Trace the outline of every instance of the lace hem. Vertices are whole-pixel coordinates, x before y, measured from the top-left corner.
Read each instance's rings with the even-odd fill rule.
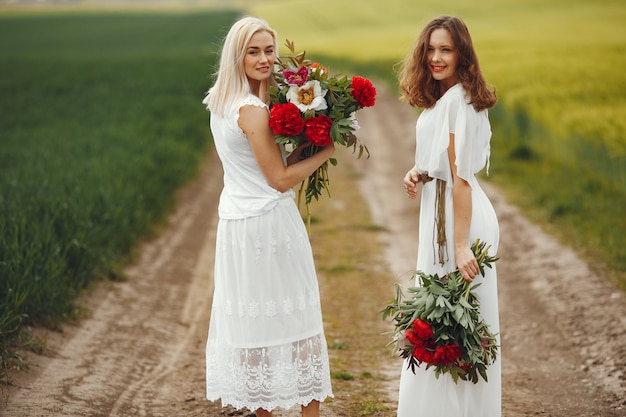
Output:
[[[207,344],[207,391],[206,398],[211,401],[221,399],[223,405],[231,405],[237,409],[246,408],[253,411],[260,408],[270,411],[278,407],[288,409],[298,404],[305,405],[314,400],[322,401],[328,397],[333,397],[330,378],[329,362],[325,340],[323,334],[302,340],[277,346],[254,348],[234,348],[223,345],[214,340],[209,340]]]
[[[229,402],[228,400],[222,399],[218,396],[214,398],[207,398],[208,401],[214,401],[221,400],[222,407],[231,406],[237,410],[247,409],[251,411],[254,411],[261,408],[267,411],[271,412],[278,408],[285,410],[288,410],[297,405],[305,406],[314,401],[324,402],[326,398],[334,398],[334,395],[329,387],[327,392],[321,393],[318,395],[299,398],[292,401],[287,401],[280,403],[270,402],[266,403],[262,403],[259,405],[255,405],[254,408],[250,408],[250,405],[241,401],[233,401]]]

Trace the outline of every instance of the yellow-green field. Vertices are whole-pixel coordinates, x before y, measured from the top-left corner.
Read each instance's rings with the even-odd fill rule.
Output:
[[[452,14],[462,17],[470,29],[485,73],[490,83],[496,86],[502,103],[509,108],[524,108],[533,119],[542,123],[558,136],[567,137],[573,132],[603,142],[614,156],[626,156],[626,3],[622,0],[604,0],[593,2],[578,0],[525,1],[507,0],[485,0],[478,2],[451,0],[445,2],[429,0],[316,0],[268,0],[248,3],[250,12],[269,21],[282,39],[286,37],[296,42],[296,46],[309,52],[367,62],[386,60],[401,60],[411,48],[419,31],[428,20],[442,14]]]
[[[500,0],[484,0],[480,2],[416,0],[356,0],[335,1],[267,0],[247,3],[249,13],[265,18],[278,32],[281,40],[288,38],[310,55],[334,67],[347,68],[394,83],[394,66],[410,52],[421,28],[432,18],[445,14],[461,16],[470,28],[486,79],[497,88],[499,103],[490,113],[494,132],[492,144],[492,180],[503,187],[511,201],[570,245],[579,249],[598,265],[608,264],[610,278],[626,290],[626,215],[626,23],[626,3],[622,0],[603,0],[596,2],[577,0],[528,1]]]

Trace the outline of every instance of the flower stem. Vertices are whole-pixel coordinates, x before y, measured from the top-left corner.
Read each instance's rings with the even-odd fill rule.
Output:
[[[307,228],[307,233],[310,235],[311,214],[310,208],[310,204],[308,203],[306,204],[307,220],[307,224],[306,222]]]
[[[323,164],[324,180],[324,188],[326,189],[328,197],[331,198],[332,198],[329,185],[328,172],[328,164],[327,162]]]

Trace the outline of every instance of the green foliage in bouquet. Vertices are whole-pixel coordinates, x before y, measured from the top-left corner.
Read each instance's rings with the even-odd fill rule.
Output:
[[[480,377],[487,381],[487,367],[495,361],[498,353],[497,339],[479,313],[479,299],[474,291],[480,284],[472,284],[464,280],[458,269],[440,278],[437,274],[427,275],[421,271],[415,271],[422,286],[409,288],[410,298],[404,299],[402,289],[397,285],[397,297],[388,304],[382,311],[383,320],[391,316],[396,329],[388,333],[393,337],[390,343],[394,348],[394,353],[403,358],[408,359],[409,366],[415,373],[415,368],[426,362],[426,368],[435,367],[435,376],[448,372],[456,384],[459,379],[477,383]],[[490,247],[478,240],[471,247],[483,276],[485,267],[491,268],[493,263],[500,258],[488,255]]]

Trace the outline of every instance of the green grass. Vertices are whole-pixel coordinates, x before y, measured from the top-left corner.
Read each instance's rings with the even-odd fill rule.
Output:
[[[118,277],[138,240],[148,236],[172,206],[175,189],[193,177],[211,144],[207,113],[200,102],[209,85],[216,52],[226,31],[237,15],[233,12],[146,14],[139,13],[43,15],[0,15],[0,155],[0,345],[3,349],[14,341],[21,325],[34,322],[52,326],[75,314],[75,298],[98,276]]]
[[[313,2],[274,0],[256,3],[251,8],[253,13],[268,20],[281,37],[294,41],[297,48],[331,68],[340,68],[384,81],[395,87],[394,67],[411,49],[420,30],[427,21],[438,15],[451,14],[461,16],[469,27],[485,74],[489,82],[497,87],[499,104],[491,113],[493,131],[491,180],[503,186],[512,201],[566,242],[581,250],[600,268],[608,268],[610,277],[625,290],[626,288],[626,144],[626,3],[618,0],[587,2],[580,0],[538,1],[486,0],[476,3],[454,0],[443,3],[432,0],[393,0],[382,2],[370,0],[349,0],[339,3],[327,0]]]

